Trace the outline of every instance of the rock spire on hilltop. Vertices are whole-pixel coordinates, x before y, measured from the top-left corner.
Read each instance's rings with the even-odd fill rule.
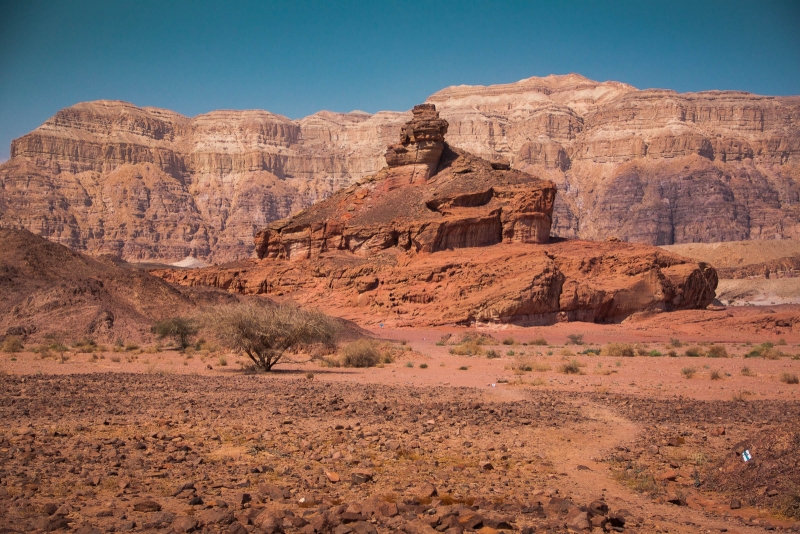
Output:
[[[412,119],[401,127],[400,143],[389,146],[386,152],[387,166],[376,174],[288,219],[274,222],[255,236],[255,248],[259,258],[307,259],[330,250],[345,250],[365,256],[393,247],[414,252],[435,252],[443,250],[494,245],[498,243],[548,243],[556,190],[553,183],[487,161],[447,145],[444,139],[448,123],[439,117],[434,105],[424,104],[414,107]]]
[[[360,322],[414,326],[487,322],[508,322],[525,325],[550,324],[559,321],[616,321],[643,310],[670,310],[704,307],[712,301],[718,278],[714,269],[649,246],[612,242],[549,242],[556,188],[553,183],[488,161],[448,145],[444,139],[447,124],[437,116],[434,105],[417,106],[412,119],[401,128],[401,144],[388,147],[387,166],[375,174],[288,219],[278,220],[256,234],[255,247],[260,260],[247,260],[224,266],[188,271],[169,270],[157,273],[168,281],[189,286],[209,285],[237,292],[284,296]]]

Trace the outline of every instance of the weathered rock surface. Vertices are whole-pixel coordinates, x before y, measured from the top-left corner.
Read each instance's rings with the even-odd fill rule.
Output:
[[[549,241],[552,211],[556,192],[553,184],[522,172],[506,169],[449,146],[443,141],[447,123],[439,118],[433,105],[415,106],[414,118],[401,129],[401,144],[388,146],[387,155],[388,166],[377,173],[317,204],[294,217],[273,223],[256,235],[255,244],[258,257],[300,260],[312,258],[330,250],[344,250],[365,256],[393,247],[412,252],[434,252],[451,249],[488,246],[500,243],[545,243]]]
[[[295,121],[264,111],[216,111],[190,119],[170,111],[109,101],[81,103],[61,111],[36,130],[14,141],[10,160],[0,167],[0,225],[22,227],[79,250],[120,254],[127,260],[178,260],[190,255],[219,262],[250,256],[254,232],[378,171],[384,166],[384,146],[396,140],[397,128],[411,117],[411,113],[320,113]],[[553,181],[561,192],[553,212],[553,236],[601,240],[612,235],[626,241],[658,244],[800,237],[800,97],[764,97],[741,92],[721,91],[682,94],[664,90],[640,90],[618,82],[598,83],[573,74],[529,79],[507,85],[449,87],[429,97],[447,123],[448,143],[488,160],[506,159],[513,167]],[[396,163],[421,156],[397,148],[387,154]]]
[[[650,246],[628,244],[615,240],[604,242],[562,241],[549,245],[551,221],[556,190],[552,183],[509,168],[507,162],[488,162],[444,143],[445,126],[432,105],[415,107],[414,118],[402,128],[401,144],[389,146],[388,153],[419,154],[419,157],[387,157],[391,165],[291,218],[273,223],[254,237],[258,260],[247,260],[229,265],[190,271],[156,271],[169,282],[190,286],[205,285],[247,294],[271,294],[289,297],[367,324],[376,322],[403,325],[471,324],[477,322],[499,322],[531,325],[573,320],[599,322],[617,321],[642,310],[671,310],[704,307],[712,302],[717,282],[715,269]]]
[[[409,255],[396,247],[366,257],[345,251],[321,252],[311,261],[269,260],[243,260],[226,266],[184,271],[170,270],[155,272],[168,281],[187,286],[211,286],[245,294],[262,294],[290,298],[360,323],[409,326],[503,322],[525,325],[548,324],[569,320],[601,322],[616,321],[642,310],[672,310],[704,307],[712,302],[717,282],[716,270],[650,246],[621,243],[566,241],[543,245],[501,244],[489,247],[450,250],[429,254]]]

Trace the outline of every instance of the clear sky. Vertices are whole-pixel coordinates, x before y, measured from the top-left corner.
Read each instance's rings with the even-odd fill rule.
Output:
[[[61,108],[90,99],[120,99],[139,105],[168,108],[190,116],[216,109],[266,109],[295,119],[323,109],[339,111],[405,110],[448,85],[508,83],[532,76],[576,72],[596,80],[617,80],[642,88],[656,87],[687,91],[730,89],[773,95],[800,94],[800,0],[740,0],[454,1],[320,1],[288,0],[284,2],[134,0],[67,1],[0,0],[0,162],[8,158],[11,140],[35,128]]]

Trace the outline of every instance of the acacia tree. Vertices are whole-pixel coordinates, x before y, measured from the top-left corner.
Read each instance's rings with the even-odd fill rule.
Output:
[[[193,320],[182,317],[174,317],[157,322],[152,328],[152,332],[160,338],[169,337],[174,337],[180,344],[182,350],[189,346],[189,339],[198,332],[197,326]]]
[[[307,310],[292,304],[267,305],[253,302],[235,304],[219,308],[209,313],[206,320],[209,327],[215,331],[221,342],[235,352],[244,352],[260,370],[269,371],[280,361],[286,351],[302,344],[322,343],[330,346],[333,345],[338,328],[331,318],[317,311]]]

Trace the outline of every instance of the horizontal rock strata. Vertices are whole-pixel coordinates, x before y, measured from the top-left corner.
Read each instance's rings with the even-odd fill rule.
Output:
[[[12,142],[11,159],[0,167],[0,226],[27,229],[78,250],[120,255],[127,260],[178,260],[188,255],[217,262],[247,257],[253,252],[252,236],[257,230],[378,172],[388,162],[403,163],[423,155],[407,153],[402,142],[386,154],[385,145],[397,142],[397,129],[412,117],[412,113],[381,112],[374,114],[320,112],[297,121],[264,111],[217,111],[191,118],[170,111],[111,101],[81,103],[61,111],[34,131]],[[417,132],[435,149],[438,135],[447,132],[449,145],[493,162],[504,159],[514,168],[554,182],[562,193],[554,205],[552,233],[563,238],[602,239],[613,235],[625,241],[660,244],[800,237],[800,188],[797,183],[800,158],[800,97],[764,97],[743,92],[715,91],[682,94],[664,90],[641,90],[616,82],[594,82],[578,75],[532,78],[506,85],[450,87],[427,99],[438,108],[447,130],[441,131],[442,122]]]

